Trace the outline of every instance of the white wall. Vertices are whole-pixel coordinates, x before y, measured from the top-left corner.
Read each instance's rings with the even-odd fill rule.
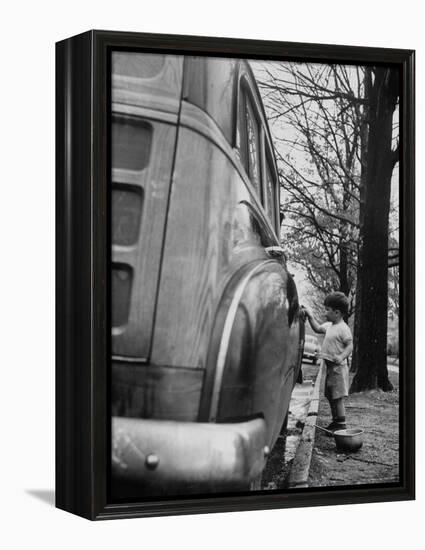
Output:
[[[291,2],[264,0],[250,4],[242,0],[201,2],[160,0],[153,2],[82,0],[51,2],[3,2],[1,25],[1,186],[0,214],[2,263],[0,293],[1,345],[0,436],[0,496],[1,516],[0,543],[5,548],[73,549],[93,545],[101,549],[124,548],[266,548],[274,543],[276,548],[306,548],[309,544],[326,549],[342,540],[346,549],[381,547],[399,549],[408,540],[423,539],[424,475],[423,398],[418,406],[418,438],[418,502],[177,517],[104,522],[93,524],[55,509],[28,492],[53,489],[54,479],[54,42],[89,29],[127,30],[390,47],[418,49],[418,152],[424,152],[424,30],[418,2],[388,0],[384,3],[360,0],[354,3],[327,0]],[[423,206],[423,154],[418,154],[417,200]],[[423,291],[418,289],[418,335],[423,336]],[[422,361],[419,357],[417,383],[423,394],[424,382]],[[424,280],[423,253],[418,257],[418,280]],[[423,216],[418,221],[419,239],[424,233]]]

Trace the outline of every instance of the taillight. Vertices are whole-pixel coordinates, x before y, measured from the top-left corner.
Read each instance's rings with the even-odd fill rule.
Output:
[[[130,246],[136,243],[139,232],[143,202],[143,190],[139,187],[123,184],[113,184],[112,195],[112,244],[124,246]]]
[[[122,264],[113,264],[111,272],[112,294],[112,323],[113,327],[118,327],[127,324],[130,308],[131,290],[133,275],[132,269],[128,265]]]
[[[146,167],[149,161],[152,139],[152,126],[147,122],[133,118],[114,116],[112,124],[112,165],[113,169],[122,169],[134,171],[141,171]]]

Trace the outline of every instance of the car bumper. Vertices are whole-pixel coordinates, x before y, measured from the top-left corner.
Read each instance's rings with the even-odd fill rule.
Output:
[[[242,423],[222,424],[183,422],[112,417],[112,472],[115,483],[120,480],[156,487],[163,487],[177,485],[194,485],[198,487],[227,486],[240,486],[247,485],[262,473],[269,450],[266,444],[266,427],[264,419],[258,418]]]

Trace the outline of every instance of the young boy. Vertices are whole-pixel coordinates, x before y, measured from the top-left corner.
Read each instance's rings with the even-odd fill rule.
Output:
[[[326,367],[325,396],[330,404],[332,415],[332,421],[326,429],[333,431],[346,428],[344,397],[348,396],[349,379],[347,358],[351,354],[353,347],[351,330],[342,318],[348,313],[348,298],[341,292],[334,292],[326,296],[324,303],[325,307],[325,315],[328,322],[320,325],[314,318],[310,309],[305,307],[303,308],[312,328],[317,333],[324,333],[325,337],[322,346],[321,355]]]

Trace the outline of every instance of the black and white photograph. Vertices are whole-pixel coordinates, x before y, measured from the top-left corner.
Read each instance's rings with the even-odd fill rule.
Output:
[[[110,51],[109,137],[110,171],[110,447],[109,495],[112,503],[153,500],[162,498],[263,493],[290,495],[305,489],[399,486],[403,388],[398,376],[403,366],[399,328],[404,323],[400,292],[403,285],[400,248],[402,244],[400,154],[404,144],[399,115],[403,95],[401,70],[397,65],[284,60],[145,52],[129,48]]]
[[[75,0],[71,3],[24,0],[5,4],[2,13],[2,198],[1,202],[2,281],[1,510],[0,547],[7,549],[50,550],[152,548],[156,550],[278,550],[328,550],[331,544],[350,550],[399,550],[421,539],[425,505],[425,429],[424,369],[421,364],[421,343],[425,325],[424,258],[425,148],[425,40],[421,4],[413,0],[347,4],[333,0],[290,2],[232,0],[162,2]]]

